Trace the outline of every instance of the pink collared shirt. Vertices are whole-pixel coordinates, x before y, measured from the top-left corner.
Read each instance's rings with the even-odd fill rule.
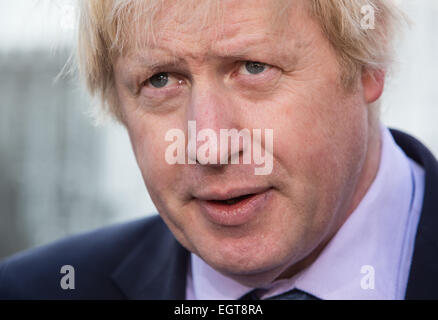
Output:
[[[403,299],[405,295],[413,252],[415,237],[421,211],[424,191],[424,170],[416,163],[406,156],[394,140],[388,129],[382,126],[382,149],[380,165],[375,180],[356,209],[332,239],[312,265],[289,279],[276,280],[267,287],[262,299],[277,295],[295,288],[302,290],[321,299]],[[200,299],[204,300],[217,299],[222,300],[237,299],[252,289],[241,284],[223,275],[212,268],[196,255],[191,254],[190,268],[187,277],[186,297],[190,300]]]

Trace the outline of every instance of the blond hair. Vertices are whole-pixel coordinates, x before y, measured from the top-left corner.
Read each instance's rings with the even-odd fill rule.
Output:
[[[81,74],[91,95],[99,98],[104,110],[118,120],[123,122],[114,87],[113,63],[118,56],[123,54],[128,45],[132,45],[131,37],[139,32],[133,32],[132,28],[140,27],[148,29],[148,39],[153,42],[154,36],[154,23],[157,16],[165,5],[176,5],[176,0],[170,3],[165,0],[80,0],[77,55],[77,63]],[[311,16],[317,20],[322,30],[339,57],[341,81],[346,88],[351,88],[363,68],[371,69],[386,69],[390,64],[393,54],[393,40],[396,33],[405,17],[393,0],[304,0]],[[211,21],[210,16],[217,13],[221,2],[217,0],[185,0],[177,3],[184,8],[179,12],[187,12],[207,23]],[[373,29],[365,29],[361,23],[364,18],[364,8],[371,8],[374,13],[375,22]],[[279,13],[285,13],[292,0],[278,0]],[[199,9],[197,17],[194,12]]]

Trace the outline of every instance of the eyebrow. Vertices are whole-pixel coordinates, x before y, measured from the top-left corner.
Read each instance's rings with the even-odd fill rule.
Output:
[[[208,49],[206,56],[222,59],[238,59],[245,60],[250,58],[249,55],[255,51],[260,52],[260,48],[264,46],[267,52],[275,51],[277,54],[282,55],[283,50],[278,48],[277,42],[270,41],[269,35],[249,37],[245,36],[237,40],[231,40],[222,45],[215,43]],[[172,67],[173,68],[180,66],[186,63],[184,58],[178,56],[178,54],[173,50],[171,50],[165,47],[160,47],[156,49],[146,50],[140,53],[136,53],[133,57],[133,62],[148,70],[155,70]],[[189,55],[197,55],[187,50],[186,50]]]
[[[153,70],[158,69],[162,67],[169,66],[175,66],[179,64],[183,63],[183,59],[179,58],[174,55],[169,56],[165,55],[161,55],[161,57],[153,57],[156,55],[148,53],[144,53],[142,54],[138,54],[134,56],[133,62],[137,64],[141,64],[144,67],[150,70]]]

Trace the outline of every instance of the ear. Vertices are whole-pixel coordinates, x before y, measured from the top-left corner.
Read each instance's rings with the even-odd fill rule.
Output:
[[[385,79],[385,71],[382,69],[370,69],[362,68],[362,74],[361,78],[363,90],[363,95],[365,102],[369,104],[374,102],[380,98],[383,92]]]

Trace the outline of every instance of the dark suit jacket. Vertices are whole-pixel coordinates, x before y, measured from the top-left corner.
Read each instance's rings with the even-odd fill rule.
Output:
[[[175,239],[158,215],[124,224],[108,227],[92,232],[68,238],[52,244],[20,253],[4,261],[0,266],[0,299],[179,299],[185,299],[186,274],[189,254]],[[415,139],[401,132],[392,130],[395,140],[408,156],[423,166],[426,173],[424,201],[415,243],[415,247],[406,294],[406,299],[438,299],[438,163],[428,149]],[[75,270],[75,290],[63,290],[60,285],[61,278],[65,275],[60,272],[62,265],[72,265]]]

